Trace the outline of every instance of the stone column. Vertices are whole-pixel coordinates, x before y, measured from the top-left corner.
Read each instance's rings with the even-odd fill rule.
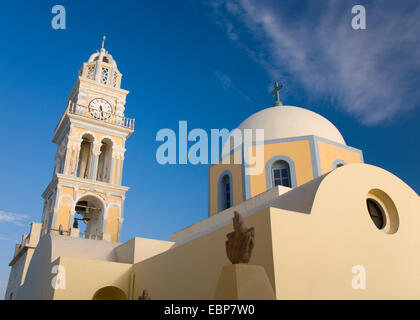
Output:
[[[81,146],[82,139],[77,137],[71,136],[69,136],[69,142],[67,146],[67,148],[69,156],[66,156],[69,158],[68,163],[68,167],[66,163],[65,165],[67,166],[67,170],[66,173],[70,175],[75,175],[77,171],[79,156],[80,144]]]
[[[99,145],[95,143],[93,147],[92,154],[92,158],[90,175],[90,179],[95,180],[96,180],[97,174],[97,170],[100,152],[100,143]]]
[[[75,213],[74,208],[75,204],[73,204],[73,208],[71,209],[69,221],[69,229],[72,228],[73,228],[74,218]]]

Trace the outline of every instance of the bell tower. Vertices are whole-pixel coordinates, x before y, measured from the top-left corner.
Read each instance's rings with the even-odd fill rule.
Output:
[[[124,116],[126,97],[129,91],[121,89],[121,74],[114,59],[104,47],[105,36],[101,49],[92,55],[79,71],[78,77],[67,100],[67,106],[54,132],[53,142],[57,144],[54,170],[52,180],[42,195],[44,199],[44,206],[42,224],[44,232],[69,232],[70,228],[78,227],[85,238],[119,241],[123,219],[123,211],[125,194],[129,188],[121,185],[122,178],[126,139],[134,132],[134,120]]]

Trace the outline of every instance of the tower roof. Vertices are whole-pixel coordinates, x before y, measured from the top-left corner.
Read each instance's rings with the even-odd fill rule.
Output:
[[[101,48],[90,56],[88,62],[84,63],[83,68],[80,70],[79,75],[88,79],[93,80],[100,83],[100,84],[115,88],[120,88],[122,75],[119,71],[117,67],[117,63],[109,52],[105,49],[104,45],[105,39],[104,35]]]
[[[94,62],[98,61],[103,62],[110,64],[114,67],[116,68],[117,66],[116,62],[113,58],[112,56],[104,47],[105,35],[104,37],[101,49],[90,56],[88,62]]]

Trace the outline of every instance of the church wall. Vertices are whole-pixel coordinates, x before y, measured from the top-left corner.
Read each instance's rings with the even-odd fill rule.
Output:
[[[310,215],[295,213],[285,214],[279,209],[271,208],[276,294],[278,299],[420,299],[420,240],[417,233],[420,228],[420,216],[418,212],[420,201],[416,193],[398,178],[380,168],[363,164],[352,164],[338,168],[327,175],[318,188],[312,210]],[[369,216],[366,204],[368,193],[373,189],[383,190],[392,200],[397,208],[399,219],[399,228],[395,233],[389,234],[377,229]],[[354,266],[361,266],[365,269],[366,289],[353,289],[352,282],[360,272],[353,272]]]
[[[22,287],[17,290],[13,296],[20,300],[29,299],[48,300],[52,299],[53,291],[51,284],[52,275],[51,272],[52,267],[51,256],[51,244],[49,240],[49,236],[43,236],[35,250],[33,250],[31,258],[28,262],[29,264]]]
[[[274,143],[262,145],[252,146],[249,147],[248,154],[256,155],[259,148],[264,148],[264,168],[261,174],[257,175],[249,175],[250,192],[250,196],[253,197],[267,190],[266,179],[265,164],[272,158],[276,156],[285,156],[291,159],[294,163],[297,186],[301,185],[313,179],[312,163],[309,142],[308,140],[302,140],[298,141],[295,141],[279,143]]]
[[[73,198],[74,190],[74,188],[72,187],[61,186],[59,189],[60,189],[60,195],[65,195],[63,194],[70,196],[72,198]]]
[[[118,163],[117,159],[113,158],[111,172],[111,183],[116,183],[116,179],[118,167]]]
[[[118,157],[116,161],[118,165],[115,174],[115,178],[114,183],[117,184],[121,184],[122,177],[122,173],[121,171],[123,160],[119,158]]]
[[[108,216],[106,226],[106,233],[107,233],[111,235],[111,241],[115,241],[114,242],[118,241],[119,218],[120,213],[120,209],[117,207],[111,206],[108,210]]]
[[[115,248],[115,253],[117,261],[123,263],[129,263],[133,264],[147,259],[151,257],[159,254],[171,248],[175,242],[152,239],[136,237],[126,242]]]
[[[121,196],[109,195],[108,200],[110,201],[121,202],[122,198]]]
[[[232,156],[231,162],[232,164],[219,164],[209,167],[209,197],[210,209],[209,216],[216,214],[219,210],[218,195],[219,197],[218,183],[222,173],[226,171],[230,171],[232,178],[233,202],[232,206],[240,203],[243,201],[242,182],[242,164],[233,164],[233,158]]]
[[[213,299],[222,267],[231,264],[226,255],[225,242],[227,233],[232,232],[233,228],[231,224],[215,231],[204,235],[179,246],[175,246],[164,252],[134,265],[135,282],[134,297],[138,297],[146,288],[153,299]],[[271,230],[268,210],[264,210],[245,218],[245,225],[249,227],[255,227],[255,245],[250,264],[254,264],[264,266],[271,284],[274,288],[274,277]]]
[[[54,300],[72,299],[91,300],[96,292],[100,289],[105,287],[112,286],[119,288],[128,296],[130,295],[130,277],[132,265],[128,264],[114,262],[82,259],[70,257],[59,257],[54,263],[54,265],[59,265],[65,268],[65,290],[55,290],[53,296]]]
[[[102,182],[92,181],[92,180],[77,178],[76,176],[77,181],[77,185],[79,188],[79,192],[83,192],[84,188],[91,189],[100,188],[100,190],[112,192],[120,194],[125,194],[125,189],[124,191],[120,189]],[[68,179],[67,180],[65,176],[60,177],[60,179],[63,185],[64,184],[68,185],[75,184],[75,181],[72,179]],[[100,186],[99,187],[96,183],[100,184]]]
[[[124,90],[113,89],[105,87],[101,87],[101,94],[98,94],[98,88],[97,84],[93,84],[87,81],[81,79],[80,84],[80,88],[82,88],[88,92],[89,93],[93,90],[94,94],[88,94],[88,99],[86,100],[90,101],[91,99],[99,96],[105,98],[103,99],[112,100],[112,102],[116,98],[120,100],[125,102],[125,99],[128,92]]]
[[[333,170],[334,165],[335,161],[343,161],[348,164],[353,163],[359,163],[363,162],[363,158],[361,152],[362,151],[351,149],[345,146],[339,146],[328,143],[322,141],[318,141],[318,147],[322,174],[326,173]]]
[[[68,230],[69,228],[70,216],[73,209],[73,194],[66,196],[65,195],[67,194],[63,193],[63,195],[59,190],[59,196],[58,213],[56,219],[55,226],[51,227],[57,230],[61,224],[63,228],[63,230]]]
[[[25,253],[20,257],[12,267],[9,278],[6,292],[5,296],[5,300],[9,300],[12,294],[12,299],[16,298],[16,295],[18,291],[20,286],[23,285],[29,265],[34,252],[34,248],[27,248]]]

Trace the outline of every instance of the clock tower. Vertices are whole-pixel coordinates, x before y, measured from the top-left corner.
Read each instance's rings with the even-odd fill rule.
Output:
[[[113,58],[105,49],[103,40],[101,49],[92,55],[79,71],[78,77],[67,100],[67,106],[54,132],[53,141],[57,146],[54,171],[52,180],[42,195],[44,199],[44,207],[42,221],[43,232],[66,233],[72,228],[80,228],[81,236],[86,238],[119,241],[123,219],[124,196],[129,188],[121,184],[126,140],[134,132],[134,119],[126,118],[124,114],[128,91],[121,88],[121,75]]]

